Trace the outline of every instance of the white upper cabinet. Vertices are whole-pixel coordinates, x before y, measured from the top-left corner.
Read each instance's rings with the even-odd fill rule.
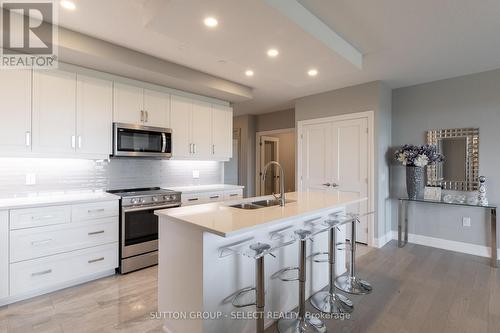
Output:
[[[228,159],[232,157],[233,117],[232,107],[220,105],[213,105],[212,118],[212,156],[217,159]]]
[[[78,74],[77,79],[77,129],[76,150],[78,154],[101,155],[105,156],[111,154],[112,142],[112,82]]]
[[[148,126],[168,128],[170,127],[170,96],[169,94],[147,89],[144,89],[144,123]]]
[[[197,159],[209,159],[211,156],[211,145],[212,125],[211,127],[212,119],[212,109],[210,103],[199,101],[193,101],[191,131],[192,135],[191,135],[193,147],[193,156]]]
[[[36,70],[33,74],[33,152],[40,153],[70,153],[74,152],[76,145],[76,137],[75,133],[76,125],[76,74],[74,73],[57,70]]]
[[[171,98],[171,109],[170,124],[172,128],[172,153],[173,157],[188,158],[192,156],[193,148],[191,138],[191,118],[193,105],[191,100],[184,97],[172,95]]]
[[[9,234],[9,230],[8,211],[0,211],[0,299],[9,296]]]
[[[113,95],[114,101],[113,107],[114,121],[117,122],[132,124],[142,124],[144,120],[144,116],[143,103],[144,105],[143,89],[139,87],[115,82],[114,85],[114,91]]]
[[[0,100],[2,101],[1,110],[2,121],[0,121],[0,154],[16,152],[29,152],[31,149],[31,70],[0,70]]]
[[[123,123],[159,127],[168,128],[170,121],[170,94],[126,84],[114,82],[114,121]]]

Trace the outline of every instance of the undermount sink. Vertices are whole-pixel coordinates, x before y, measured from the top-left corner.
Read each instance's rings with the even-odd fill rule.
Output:
[[[243,203],[232,205],[229,206],[231,207],[241,209],[250,210],[264,208],[268,207],[277,206],[280,204],[279,200],[273,199],[268,199],[266,200],[261,200],[249,203]],[[285,200],[285,204],[288,203],[295,202],[295,200]]]

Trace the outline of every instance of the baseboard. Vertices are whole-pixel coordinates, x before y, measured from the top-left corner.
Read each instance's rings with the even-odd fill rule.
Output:
[[[491,257],[491,251],[490,247],[468,243],[448,240],[444,239],[414,234],[408,234],[408,242],[410,243],[432,247],[457,252],[469,254],[484,257]],[[396,240],[398,239],[398,235],[397,231],[392,231],[392,238]],[[497,248],[497,256],[500,252]]]
[[[384,246],[393,239],[393,233],[394,232],[390,231],[378,238],[375,238],[374,247],[378,248],[382,248]]]

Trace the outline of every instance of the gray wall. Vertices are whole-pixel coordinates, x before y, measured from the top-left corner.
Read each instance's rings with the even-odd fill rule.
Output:
[[[380,81],[377,81],[301,98],[295,101],[295,117],[296,121],[326,117],[359,112],[368,111],[374,111],[375,115],[375,171],[375,191],[376,219],[375,237],[378,238],[384,236],[391,231],[390,213],[389,184],[389,166],[386,157],[386,153],[389,147],[391,140],[391,90]]]
[[[500,147],[500,70],[486,72],[393,90],[393,117],[392,130],[393,146],[399,146],[406,143],[421,144],[425,142],[425,132],[430,129],[476,127],[480,128],[480,174],[488,177],[488,196],[491,203],[498,203],[500,198]],[[481,245],[489,244],[487,237],[488,232],[483,209],[469,209],[454,207],[412,205],[410,213],[410,233]],[[391,191],[394,196],[405,195],[404,167],[394,165],[391,169]],[[472,228],[462,228],[462,219],[465,215],[472,218]],[[393,215],[393,229],[397,230],[396,225],[397,221],[396,208],[394,204]]]
[[[264,114],[260,114],[256,116],[256,129],[259,133],[259,131],[267,131],[281,129],[295,128],[295,113],[294,109],[288,109]]]

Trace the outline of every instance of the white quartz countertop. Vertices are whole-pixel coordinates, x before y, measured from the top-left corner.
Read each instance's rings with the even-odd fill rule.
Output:
[[[228,191],[233,190],[242,189],[245,187],[240,185],[220,184],[213,184],[211,185],[194,185],[190,186],[168,187],[165,188],[176,191],[181,192],[184,194],[193,193],[207,192],[218,191]]]
[[[212,233],[225,237],[229,237],[261,227],[295,218],[305,217],[335,208],[345,206],[367,200],[367,198],[359,198],[356,193],[343,192],[335,191],[331,192],[321,191],[312,191],[308,192],[292,192],[286,194],[286,199],[295,201],[286,204],[284,207],[276,206],[250,210],[229,207],[229,205],[241,202],[249,202],[258,200],[260,198],[251,198],[243,200],[228,202],[219,202],[161,210],[155,212],[158,216],[172,219],[178,222],[184,222],[194,225]]]
[[[51,205],[58,205],[84,203],[91,202],[120,200],[118,196],[101,191],[96,192],[92,191],[60,191],[62,192],[38,193],[27,193],[16,195],[0,197],[0,210],[27,208],[37,207]]]

